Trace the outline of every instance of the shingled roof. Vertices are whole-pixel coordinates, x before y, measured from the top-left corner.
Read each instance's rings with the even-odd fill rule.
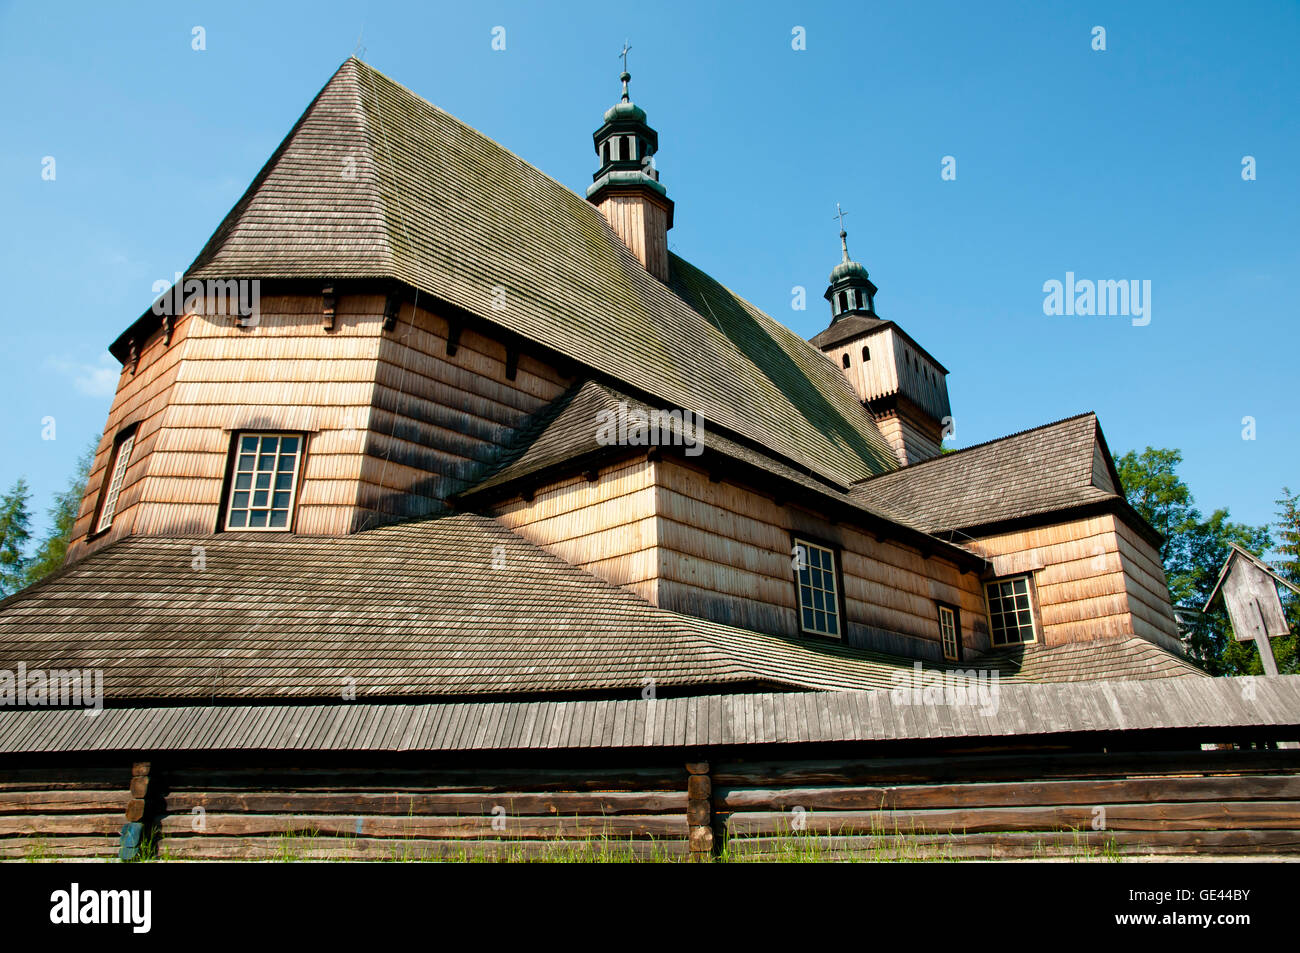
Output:
[[[552,555],[484,517],[461,514],[374,529],[343,537],[267,537],[237,534],[203,538],[126,537],[0,603],[0,670],[102,669],[106,698],[117,700],[237,698],[339,698],[350,684],[360,698],[640,692],[647,685],[682,691],[748,684],[812,690],[855,690],[890,687],[895,672],[911,669],[912,660],[829,643],[764,635],[665,611]],[[1015,662],[995,659],[984,665],[1014,675]],[[1120,677],[1149,677],[1131,667]]]
[[[494,142],[356,59],[348,59],[325,86],[200,253],[187,278],[394,278],[665,401],[777,449],[791,459],[844,485],[896,467],[890,447],[839,371],[800,337],[675,255],[671,260],[671,286],[648,274],[592,204]],[[492,308],[498,286],[506,288],[506,310]],[[114,344],[115,353],[125,353],[125,337]]]
[[[932,533],[964,530],[1110,501],[1123,505],[1122,489],[1094,413],[1087,413],[927,460],[860,483],[850,491],[854,499],[902,515]]]

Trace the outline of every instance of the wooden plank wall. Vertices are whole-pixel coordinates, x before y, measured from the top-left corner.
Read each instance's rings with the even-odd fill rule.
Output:
[[[738,860],[795,857],[828,860],[991,859],[1184,854],[1300,854],[1300,756],[1293,752],[1245,750],[1098,754],[1031,753],[881,760],[726,762],[713,768],[715,824],[724,834],[727,857]]]
[[[785,635],[797,635],[796,600],[791,555],[791,533],[796,530],[841,546],[849,644],[932,659],[941,659],[936,601],[959,606],[963,643],[967,651],[989,646],[980,580],[939,557],[923,558],[917,550],[841,524],[833,524],[797,504],[779,504],[770,497],[725,479],[714,484],[705,472],[672,459],[657,463],[661,549],[658,603],[661,607],[748,628]]]
[[[362,525],[437,512],[443,499],[471,484],[499,454],[530,417],[559,397],[573,381],[530,355],[519,355],[513,381],[507,377],[507,353],[504,344],[468,329],[459,334],[455,355],[448,355],[449,321],[425,309],[403,304],[394,330],[386,333],[379,347],[372,413],[362,469],[359,505]]]
[[[497,506],[492,514],[506,527],[561,558],[615,584],[628,588],[652,602],[656,599],[658,569],[655,464],[644,458],[600,469],[594,482],[583,476],[567,479],[538,491],[530,502],[518,497]]]
[[[1031,573],[1035,581],[1044,644],[1051,645],[1136,634],[1181,653],[1162,571],[1153,548],[1113,515],[1105,515],[980,538],[968,543],[968,547],[990,559],[999,575]]]
[[[641,196],[614,194],[601,201],[599,209],[613,229],[647,270],[661,280],[667,281],[669,276],[669,262],[666,236],[667,228],[667,214],[664,208]]]
[[[615,857],[681,859],[687,855],[687,773],[685,766],[639,763],[616,767],[510,766],[463,767],[335,766],[314,769],[187,766],[167,771],[158,845],[163,859],[245,858],[396,860],[477,858],[522,860],[603,851]]]
[[[138,425],[130,462],[119,495],[113,523],[108,532],[94,541],[94,546],[102,546],[131,532],[145,479],[151,449],[155,443],[185,349],[190,317],[178,318],[170,344],[165,343],[161,329],[142,344],[135,373],[124,367],[121,372],[117,389],[91,468],[79,511],[71,533],[67,559],[71,561],[90,551],[85,539],[91,531],[101,490],[106,482],[117,435],[130,425]]]
[[[537,359],[520,355],[514,380],[508,380],[506,346],[477,333],[464,331],[454,356],[447,353],[448,321],[405,303],[394,331],[383,332],[384,294],[339,296],[333,331],[322,328],[322,299],[317,294],[263,297],[259,326],[241,329],[229,315],[191,315],[180,318],[170,346],[163,344],[161,330],[145,343],[135,375],[124,371],[97,454],[69,551],[74,559],[127,533],[205,535],[216,530],[232,431],[244,429],[304,431],[309,438],[295,514],[295,533],[341,535],[380,522],[437,512],[443,498],[482,471],[528,418],[560,395],[571,382]],[[140,425],[111,531],[86,542],[116,435],[135,422]]]
[[[0,768],[0,859],[85,858],[117,857],[119,838],[130,796],[131,763],[125,759],[116,763],[76,767],[63,765],[35,766],[7,766]]]
[[[1109,750],[971,749],[901,753],[895,749],[863,747],[831,755],[826,749],[768,748],[744,758],[735,751],[659,749],[626,753],[557,752],[543,763],[519,757],[361,760],[346,753],[154,757],[149,791],[157,806],[146,819],[153,856],[163,859],[356,859],[360,860],[592,858],[677,860],[712,847],[726,860],[963,860],[1174,855],[1300,855],[1300,753],[1295,750],[1128,750],[1108,744]],[[0,859],[115,857],[128,804],[131,758],[110,765],[4,764],[0,771]]]

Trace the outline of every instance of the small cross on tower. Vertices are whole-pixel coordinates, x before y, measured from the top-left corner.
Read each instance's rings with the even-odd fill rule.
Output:
[[[623,70],[621,78],[623,88],[622,93],[622,102],[629,102],[629,95],[628,84],[630,79],[630,75],[627,69],[627,55],[631,48],[626,40],[619,55],[623,61]]]

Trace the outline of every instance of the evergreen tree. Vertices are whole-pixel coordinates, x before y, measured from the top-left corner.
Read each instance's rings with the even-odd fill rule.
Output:
[[[25,554],[25,548],[30,536],[30,513],[28,508],[31,493],[25,479],[20,477],[10,489],[0,497],[0,597],[8,596],[24,586],[28,560]]]
[[[74,472],[64,490],[55,495],[53,505],[47,510],[52,523],[49,532],[39,545],[27,568],[25,585],[29,585],[60,568],[64,561],[73,526],[76,521],[98,441],[91,443],[78,460]]]

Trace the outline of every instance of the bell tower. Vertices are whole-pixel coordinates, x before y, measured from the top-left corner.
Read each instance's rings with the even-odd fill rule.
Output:
[[[952,419],[946,383],[947,370],[894,322],[881,319],[875,312],[876,286],[871,282],[866,267],[849,257],[843,210],[837,205],[843,260],[831,271],[825,297],[831,304],[830,327],[811,339],[840,369],[873,416],[902,466],[937,456]]]
[[[649,272],[665,283],[669,280],[669,264],[666,233],[673,225],[673,204],[660,182],[653,158],[658,147],[657,134],[647,123],[645,111],[630,101],[629,90],[630,75],[626,68],[628,47],[625,43],[621,56],[623,60],[621,100],[605,112],[603,124],[592,135],[600,164],[586,193],[588,200],[595,204],[620,238]]]

